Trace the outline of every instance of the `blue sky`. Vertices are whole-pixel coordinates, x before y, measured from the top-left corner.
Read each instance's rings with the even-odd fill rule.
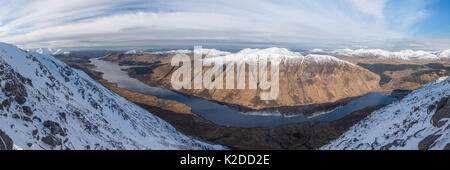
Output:
[[[124,49],[191,48],[195,45],[224,49],[259,48],[276,46],[294,49],[306,49],[377,48],[390,50],[411,49],[437,50],[450,48],[450,1],[446,0],[276,0],[161,0],[76,0],[71,1],[49,0],[0,0],[0,41],[15,44],[24,48],[45,47],[75,49]]]
[[[445,35],[449,36],[450,34],[450,1],[448,0],[441,0],[437,2],[439,3],[434,3],[426,7],[426,9],[429,13],[429,17],[419,22],[413,26],[413,29],[417,29],[416,35],[423,36],[445,36]]]

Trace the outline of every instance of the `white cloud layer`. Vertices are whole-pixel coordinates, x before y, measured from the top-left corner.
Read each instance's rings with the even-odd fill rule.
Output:
[[[259,0],[218,0],[214,1],[206,0],[187,0],[183,1],[165,0],[149,0],[145,1],[129,0],[70,0],[66,1],[54,0],[0,0],[0,41],[16,44],[25,48],[49,47],[58,48],[128,48],[132,47],[151,48],[180,47],[190,47],[197,45],[234,48],[280,46],[294,48],[321,48],[328,49],[369,47],[374,48],[411,48],[410,44],[415,44],[414,48],[440,49],[449,48],[450,38],[446,37],[437,38],[423,37],[417,38],[408,34],[408,28],[426,17],[426,10],[421,10],[423,14],[418,14],[415,10],[409,11],[403,8],[401,18],[396,18],[396,24],[401,25],[402,29],[391,29],[393,25],[388,22],[389,16],[385,15],[387,0],[287,0],[281,1]]]

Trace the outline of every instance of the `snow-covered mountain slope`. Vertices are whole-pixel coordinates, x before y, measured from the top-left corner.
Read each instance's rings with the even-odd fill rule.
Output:
[[[444,50],[440,52],[439,53],[439,57],[442,58],[450,58],[450,49],[446,49],[448,50]]]
[[[415,59],[432,60],[449,58],[450,56],[449,50],[437,51],[430,51],[416,50],[418,51],[410,50],[403,50],[394,52],[378,49],[360,49],[356,50],[348,49],[338,49],[340,50],[335,50],[330,52],[331,54],[335,54],[344,55],[355,57],[373,58],[388,59],[397,59],[406,60]]]
[[[239,51],[241,52],[220,56],[211,57],[204,60],[206,61],[211,60],[210,62],[216,61],[221,58],[225,62],[238,62],[243,61],[249,64],[258,62],[262,60],[273,61],[277,61],[285,64],[342,64],[355,65],[351,63],[337,58],[332,56],[327,55],[311,54],[304,56],[298,52],[293,52],[285,48],[271,47],[273,48],[261,49],[246,49]]]
[[[208,49],[204,48],[202,49],[196,49],[195,51],[196,53],[202,53],[203,55],[210,56],[220,56],[232,54],[230,52],[218,50],[216,49]],[[182,54],[186,54],[193,53],[194,51],[192,50],[183,49],[179,49],[177,50],[162,51],[152,52],[149,53],[153,54],[171,54],[175,53]]]
[[[124,53],[125,54],[141,54],[145,53],[141,50],[130,50]]]
[[[230,52],[223,51],[215,49],[196,49],[192,52],[197,53],[202,53],[203,55],[210,56],[223,56],[231,54]]]
[[[0,103],[0,149],[130,149],[225,149],[221,146],[208,144],[183,135],[176,131],[171,125],[104,87],[92,79],[83,72],[72,68],[50,56],[26,52],[11,45],[0,43],[0,78],[1,82]]]
[[[36,49],[29,49],[26,51],[30,52],[34,52],[45,55],[62,55],[62,54],[66,55],[70,54],[70,52],[62,49],[43,48],[38,48]]]
[[[374,112],[365,119],[351,128],[338,139],[320,149],[360,149],[364,150],[369,149],[389,149],[393,150],[398,149],[410,149],[414,150],[419,149],[450,149],[450,79],[449,77],[443,77],[425,85],[419,89],[414,91],[409,95],[400,101],[387,106]]]

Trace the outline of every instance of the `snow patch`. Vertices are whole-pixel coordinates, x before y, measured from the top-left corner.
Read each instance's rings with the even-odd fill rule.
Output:
[[[439,122],[446,122],[441,126],[437,126],[433,123],[433,117],[437,110],[436,106],[442,99],[450,97],[450,77],[441,77],[435,81],[427,84],[419,89],[414,91],[400,101],[389,105],[376,111],[360,122],[352,127],[345,133],[331,143],[320,148],[326,150],[340,150],[344,149],[355,150],[378,150],[382,149],[401,150],[415,150],[419,149],[419,144],[424,149],[429,149],[433,150],[437,149],[442,150],[450,143],[450,119],[445,117]]]

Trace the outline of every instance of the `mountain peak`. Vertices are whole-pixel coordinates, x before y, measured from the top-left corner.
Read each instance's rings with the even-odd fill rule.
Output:
[[[39,54],[48,55],[62,55],[62,54],[66,55],[70,54],[70,52],[62,49],[43,48],[37,48],[33,49],[29,49],[26,51],[30,52],[34,52]]]
[[[329,55],[315,54],[310,54],[306,56],[303,55],[299,52],[294,52],[289,50],[285,48],[271,47],[273,48],[259,49],[253,49],[247,48],[240,51],[236,53],[231,53],[227,55],[213,57],[209,60],[214,60],[220,58],[227,62],[237,62],[244,61],[251,64],[258,62],[264,59],[277,61],[281,63],[288,64],[304,64],[308,63],[319,64],[338,64],[355,65],[351,63],[337,58]]]
[[[126,54],[141,54],[145,53],[141,50],[130,50],[126,52],[124,53]]]

